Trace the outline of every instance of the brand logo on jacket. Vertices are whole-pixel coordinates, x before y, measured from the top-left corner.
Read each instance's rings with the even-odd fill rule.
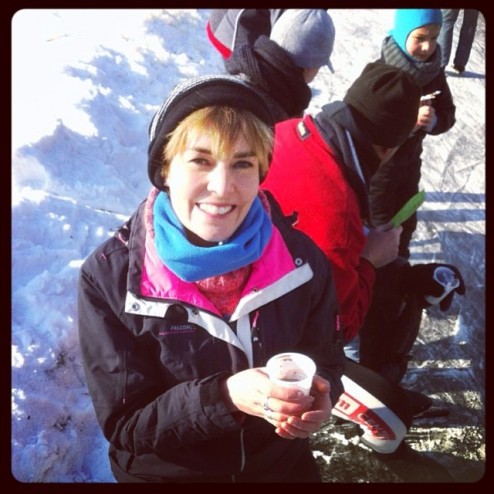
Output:
[[[168,328],[159,331],[158,334],[160,336],[185,334],[194,333],[196,329],[195,325],[191,324],[171,324]]]

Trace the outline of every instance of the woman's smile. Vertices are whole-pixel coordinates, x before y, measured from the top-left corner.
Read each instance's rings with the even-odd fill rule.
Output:
[[[227,214],[231,212],[236,206],[230,205],[217,205],[209,203],[197,203],[198,208],[202,211],[208,214],[216,216],[222,216]]]

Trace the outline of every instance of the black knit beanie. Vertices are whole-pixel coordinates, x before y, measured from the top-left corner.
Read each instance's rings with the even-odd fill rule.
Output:
[[[366,65],[361,74],[354,82],[348,90],[344,100],[357,115],[357,121],[364,126],[371,139],[372,143],[389,148],[401,145],[412,131],[417,121],[421,90],[412,77],[408,73],[393,66],[378,62],[374,62]]]
[[[240,77],[228,75],[207,75],[188,80],[176,86],[154,116],[149,127],[148,166],[148,176],[155,187],[164,190],[163,179],[160,174],[163,164],[163,150],[168,138],[168,134],[174,130],[182,120],[195,111],[208,106],[221,105],[236,107],[250,111],[269,126],[274,129],[274,119],[265,103],[254,87]]]

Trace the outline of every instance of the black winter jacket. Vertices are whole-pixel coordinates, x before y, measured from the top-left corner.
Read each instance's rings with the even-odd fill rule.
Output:
[[[152,299],[142,296],[140,288],[146,231],[144,202],[132,217],[118,232],[90,255],[81,268],[79,290],[79,336],[87,382],[99,423],[108,442],[111,465],[117,480],[139,482],[214,481],[278,481],[297,464],[298,458],[310,448],[308,440],[285,440],[276,435],[273,426],[263,419],[249,416],[241,425],[228,410],[220,395],[219,381],[250,366],[264,366],[271,355],[289,350],[306,353],[316,361],[319,373],[331,383],[330,399],[334,405],[342,391],[341,377],[344,364],[341,333],[338,323],[338,310],[330,266],[324,255],[307,236],[295,230],[273,203],[273,221],[281,234],[294,265],[283,279],[271,279],[257,292],[252,292],[238,304],[244,308],[227,322],[218,314],[183,300],[180,294]],[[250,337],[243,345],[239,342],[241,327]],[[271,267],[281,252],[264,260]],[[251,364],[245,350],[244,345],[251,346]],[[264,265],[266,275],[274,277]]]

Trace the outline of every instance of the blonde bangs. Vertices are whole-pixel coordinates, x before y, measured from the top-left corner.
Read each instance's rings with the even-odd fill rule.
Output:
[[[222,159],[233,153],[236,141],[242,134],[251,147],[253,152],[260,162],[261,177],[266,175],[272,151],[274,135],[271,129],[250,111],[226,106],[215,106],[201,109],[194,112],[185,118],[170,135],[164,150],[164,164],[161,176],[166,177],[168,165],[173,157],[184,152],[189,141],[194,139],[200,134],[207,133],[211,142],[211,150],[214,155]]]

